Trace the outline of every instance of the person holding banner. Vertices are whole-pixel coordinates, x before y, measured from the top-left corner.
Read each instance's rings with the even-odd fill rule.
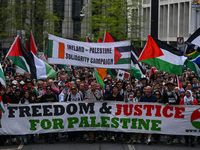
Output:
[[[68,94],[67,101],[70,102],[77,101],[81,101],[82,100],[80,95],[77,90],[77,86],[76,85],[72,85],[70,89],[71,92]],[[68,140],[71,142],[78,140],[76,139],[78,136],[78,132],[69,132],[68,135]]]
[[[167,90],[165,91],[164,92],[162,97],[161,102],[167,105],[178,105],[180,101],[180,97],[178,95],[175,91],[174,88],[175,86],[173,82],[172,81],[168,81],[165,85],[167,86]],[[167,138],[167,143],[168,145],[173,143],[171,142],[175,140],[174,139],[176,138],[176,136],[172,136],[168,135]]]
[[[183,97],[185,98],[181,100],[179,104],[182,105],[198,105],[198,102],[194,99],[192,95],[192,91],[188,90],[186,92],[186,96]],[[194,145],[195,147],[195,137],[193,136],[184,136],[185,138],[185,146],[188,146],[189,144],[189,140],[190,138],[192,148]]]
[[[101,96],[101,92],[97,90],[96,89],[96,84],[95,82],[91,82],[91,89],[86,91],[85,96],[85,101],[103,101],[102,97]],[[91,143],[95,142],[96,137],[96,133],[94,132],[89,132],[89,143]]]
[[[112,93],[107,97],[108,98],[104,100],[115,101],[123,101],[123,97],[120,95],[118,91],[119,91],[118,86],[114,85],[112,89]],[[114,144],[115,140],[115,133],[113,132],[111,132],[111,140]]]
[[[147,86],[145,91],[145,95],[144,95],[140,98],[140,102],[157,102],[157,100],[156,96],[151,94],[152,92],[152,88],[149,86]],[[151,139],[152,134],[151,136],[151,134],[147,134],[147,139],[146,143],[147,145],[151,145],[152,144]]]
[[[34,103],[34,99],[33,101],[31,94],[28,90],[26,90],[23,97],[19,102],[19,104],[27,104]],[[24,143],[24,145],[27,145],[27,142],[31,139],[31,135],[30,134],[28,135],[22,135],[22,139]]]
[[[44,94],[41,98],[40,102],[43,103],[50,102],[48,103],[55,102],[56,102],[56,96],[51,93],[52,89],[50,85],[49,84],[46,88],[46,94]],[[49,143],[53,144],[53,141],[54,133],[48,133],[46,134],[45,135],[45,143]],[[56,138],[58,138],[57,136]]]

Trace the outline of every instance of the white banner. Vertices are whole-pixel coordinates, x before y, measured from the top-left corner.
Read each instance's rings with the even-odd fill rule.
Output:
[[[106,131],[123,132],[146,133],[164,134],[183,135],[193,135],[200,136],[200,110],[199,106],[168,106],[156,103],[135,103],[113,102],[84,102],[73,102],[51,103],[31,104],[27,105],[13,104],[6,106],[6,111],[2,115],[1,122],[2,128],[0,128],[0,134],[9,135],[36,134],[40,133],[57,132],[80,131]]]
[[[124,41],[109,43],[92,43],[75,41],[62,38],[52,35],[49,34],[48,40],[48,63],[55,64],[63,64],[77,66],[89,67],[98,68],[112,68],[130,69],[130,48],[131,42],[129,41]]]

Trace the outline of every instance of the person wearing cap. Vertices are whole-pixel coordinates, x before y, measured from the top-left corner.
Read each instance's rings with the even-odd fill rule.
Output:
[[[142,87],[146,87],[148,84],[148,80],[146,76],[144,75],[143,75],[140,80],[142,85]]]
[[[176,92],[175,93],[174,86],[175,86],[173,82],[172,81],[168,81],[165,85],[167,86],[167,90],[164,92],[162,97],[161,102],[167,105],[179,105],[180,101],[180,98]],[[168,146],[169,144],[173,144],[172,143],[176,138],[176,136],[174,136],[168,135],[167,138],[167,142]]]
[[[60,94],[59,95],[59,102],[61,102],[66,101],[67,97],[67,96],[69,93],[69,89],[70,87],[68,83],[66,83],[64,88]]]
[[[170,105],[170,104],[174,105],[178,105],[180,101],[180,99],[177,93],[175,92],[174,87],[175,86],[173,82],[172,81],[168,81],[165,85],[167,86],[167,90],[163,93],[162,102],[163,103],[167,104],[165,105]]]

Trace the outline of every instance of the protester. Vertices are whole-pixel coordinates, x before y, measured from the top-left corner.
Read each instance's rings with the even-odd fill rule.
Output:
[[[58,101],[56,100],[56,96],[51,93],[52,89],[52,88],[49,84],[46,88],[46,94],[44,94],[41,98],[40,102],[43,103],[49,102],[48,103],[54,102]],[[45,134],[45,143],[51,143],[52,144],[53,143],[53,139],[55,135],[53,134],[55,133],[49,133]]]
[[[113,85],[112,92],[107,98],[107,99],[104,100],[115,101],[123,101],[123,97],[120,95],[118,86],[115,85],[114,87]],[[115,133],[113,132],[111,132],[111,140],[114,144],[115,140]]]
[[[32,98],[34,103],[61,102],[59,105],[72,102],[85,100],[86,101],[95,103],[101,101],[110,101],[111,103],[126,102],[125,104],[133,104],[133,107],[141,102],[153,102],[157,105],[172,105],[185,104],[185,100],[192,98],[187,96],[188,90],[190,90],[194,93],[193,100],[194,104],[196,104],[195,98],[200,105],[200,86],[197,75],[189,70],[183,72],[182,76],[179,76],[180,81],[183,88],[178,89],[175,75],[160,71],[156,69],[153,75],[150,77],[150,70],[151,66],[144,64],[141,66],[147,69],[145,75],[139,80],[138,80],[132,76],[131,80],[127,81],[118,80],[114,75],[107,74],[103,80],[106,87],[102,87],[103,84],[97,83],[97,81],[92,74],[94,73],[92,68],[72,66],[69,76],[65,69],[62,69],[57,73],[58,77],[54,79],[48,79],[34,80],[30,78],[30,74],[26,72],[22,75],[16,72],[9,67],[5,68],[4,72],[7,86],[5,89],[1,89],[0,92],[2,96],[4,104],[14,103],[15,104],[24,104],[29,105],[30,102],[23,96],[28,94]],[[117,141],[119,137],[126,143],[140,143],[143,139],[141,135],[137,133],[120,133],[103,131],[103,134],[98,132],[89,131],[89,141],[91,144],[102,137],[105,142],[109,136],[112,142]],[[45,142],[53,143],[54,140],[58,140],[58,133],[49,133],[45,135]],[[80,138],[82,132],[76,132],[68,132],[68,141],[75,141]],[[5,142],[7,140],[6,144],[11,142],[15,136],[4,136],[2,141],[0,135],[0,144]],[[152,141],[151,134],[148,134],[146,138],[146,143],[151,145]],[[172,142],[173,139],[178,138],[182,140],[181,136],[170,136],[166,141]],[[160,139],[160,135],[154,134],[154,142],[157,143]],[[25,145],[31,139],[26,136],[23,138]],[[193,136],[188,138],[192,140],[192,146],[194,143]],[[188,137],[185,136],[186,146]],[[55,64],[54,67],[57,71],[57,67]],[[0,110],[0,119],[2,114]],[[200,142],[200,136],[197,141]],[[187,103],[192,105],[193,103]],[[185,96],[185,91],[187,95]]]
[[[186,91],[186,96],[183,97],[185,98],[181,100],[179,104],[182,105],[198,105],[197,101],[193,98],[192,94],[193,93],[189,90]],[[188,146],[189,144],[189,138],[190,140],[192,148],[194,145],[195,147],[195,137],[193,136],[184,136],[185,138],[185,146]]]
[[[77,86],[76,85],[72,85],[70,88],[70,91],[72,91],[68,94],[67,99],[68,102],[73,101],[81,101],[82,100],[80,95],[77,90]]]
[[[85,96],[85,101],[98,101],[102,100],[101,101],[103,100],[101,94],[101,92],[97,90],[96,89],[96,84],[95,82],[91,82],[91,89],[86,91]],[[89,143],[94,143],[96,138],[96,133],[94,132],[89,132]]]
[[[152,90],[153,89],[149,86],[147,86],[145,91],[145,95],[144,95],[140,98],[140,102],[157,102],[157,98],[153,95],[151,94]],[[147,145],[151,145],[152,141],[151,140],[151,134],[147,134],[147,141],[145,142]]]
[[[111,93],[112,91],[112,86],[110,84],[106,83],[105,87],[105,91],[103,95],[103,100],[106,100]]]
[[[31,95],[30,91],[26,90],[24,93],[24,95],[20,101],[19,100],[19,104],[27,104],[34,103],[34,101]],[[32,140],[31,139],[31,135],[29,134],[27,135],[22,135],[22,139],[24,143],[24,145],[27,145],[28,141]]]
[[[67,99],[69,92],[69,88],[70,88],[68,83],[66,83],[64,88],[59,95],[59,102],[67,101]]]
[[[161,99],[162,103],[163,103],[167,105],[178,105],[180,101],[180,99],[178,95],[174,90],[174,86],[175,86],[173,82],[172,81],[168,81],[165,85],[167,86],[167,89],[164,93],[162,97],[162,101]],[[168,145],[173,143],[173,141],[176,137],[177,136],[167,135],[167,143]]]

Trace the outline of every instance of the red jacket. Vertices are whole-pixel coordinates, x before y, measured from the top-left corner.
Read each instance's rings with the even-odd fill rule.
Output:
[[[184,103],[184,99],[182,99],[179,104],[180,105],[186,105]],[[198,102],[194,99],[193,98],[194,105],[198,105]]]
[[[12,103],[12,102],[8,96],[6,96],[6,101],[4,101],[4,104],[11,103]],[[0,115],[2,115],[2,111],[0,109]],[[0,96],[1,101],[0,99],[1,102],[2,100],[2,96]]]

